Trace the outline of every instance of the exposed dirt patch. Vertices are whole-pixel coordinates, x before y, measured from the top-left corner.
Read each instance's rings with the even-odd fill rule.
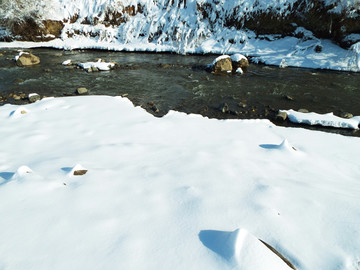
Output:
[[[59,37],[64,26],[63,22],[54,20],[44,20],[39,22],[33,18],[27,18],[23,20],[18,20],[14,22],[10,25],[10,29],[16,40],[25,41],[48,41]]]

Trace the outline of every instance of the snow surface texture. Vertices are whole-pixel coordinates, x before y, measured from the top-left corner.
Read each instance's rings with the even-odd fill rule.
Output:
[[[270,256],[256,240],[261,239],[275,248],[300,270],[329,269],[357,270],[360,259],[360,202],[359,139],[309,130],[278,127],[267,120],[217,120],[172,111],[162,118],[154,117],[141,108],[133,106],[129,100],[119,97],[87,96],[83,97],[48,98],[22,107],[8,104],[0,107],[0,269],[47,269],[239,269],[258,270],[259,256],[264,255],[264,261],[271,260]],[[79,168],[88,170],[86,174],[75,176],[71,172]],[[281,269],[274,260],[266,269]],[[243,252],[249,252],[254,260],[247,260]],[[250,233],[241,238],[242,227]]]
[[[235,10],[239,18],[251,13],[266,11],[275,11],[279,16],[286,15],[291,9],[296,0],[268,0],[264,1],[250,0],[222,1],[220,5],[208,0],[177,0],[173,1],[165,0],[156,1],[148,0],[100,0],[96,1],[84,0],[47,0],[54,3],[48,5],[58,12],[40,12],[39,14],[47,13],[42,17],[61,20],[73,18],[75,14],[79,16],[75,23],[66,23],[61,38],[43,44],[25,42],[1,43],[0,47],[6,47],[10,46],[19,47],[44,46],[65,49],[93,49],[170,52],[183,53],[206,53],[229,54],[241,53],[247,56],[252,56],[253,61],[274,65],[342,70],[360,71],[359,53],[355,45],[352,50],[344,50],[328,40],[322,40],[314,37],[310,31],[300,27],[295,31],[301,38],[272,35],[257,37],[254,32],[225,27],[225,18],[233,15]],[[123,13],[124,22],[118,25],[104,26],[105,15],[114,12],[123,12],[125,7],[133,7],[133,14]],[[341,12],[344,8],[355,7],[359,4],[358,0],[333,2],[329,0],[326,4],[334,4],[334,12]],[[211,6],[212,13],[205,18],[198,8],[199,5],[204,7]],[[94,25],[80,23],[86,19],[92,22],[95,18],[98,23]],[[321,52],[316,52],[315,48],[322,48]]]
[[[305,113],[299,112],[292,110],[281,110],[279,111],[287,113],[288,117],[291,122],[298,123],[302,123],[312,125],[319,125],[338,128],[343,128],[358,129],[360,122],[360,116],[353,117],[349,119],[343,118],[336,116],[332,113],[322,114],[315,113],[313,112],[309,113]]]

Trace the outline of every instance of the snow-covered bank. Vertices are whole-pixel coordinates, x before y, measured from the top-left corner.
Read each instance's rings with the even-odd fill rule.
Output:
[[[253,61],[274,65],[354,71],[360,71],[359,53],[358,46],[360,26],[358,22],[358,0],[345,1],[300,1],[294,0],[242,1],[218,2],[211,0],[178,0],[172,1],[128,0],[124,1],[114,0],[88,1],[48,0],[42,5],[33,3],[21,6],[8,0],[0,6],[0,27],[1,19],[8,21],[15,17],[19,20],[0,29],[0,39],[48,40],[52,36],[58,38],[46,43],[0,43],[1,47],[14,46],[18,47],[43,46],[65,49],[93,49],[187,53],[205,53],[228,54],[240,53],[252,57]],[[352,49],[344,49],[332,42],[339,44],[346,43],[348,47],[353,45]],[[34,31],[36,23],[40,24],[39,29]],[[14,35],[9,34],[9,27],[13,29]],[[27,36],[30,31],[35,33]],[[34,10],[39,11],[34,15]]]
[[[0,107],[0,148],[0,269],[235,269],[244,263],[243,255],[235,252],[238,243],[244,243],[244,251],[257,246],[250,235],[249,241],[239,242],[236,229],[242,228],[276,248],[300,270],[326,269],[331,270],[339,269],[356,270],[360,261],[359,204],[360,178],[359,161],[360,139],[300,129],[277,127],[266,120],[216,120],[171,111],[164,118],[155,118],[127,100],[119,97],[88,96],[48,99],[25,106],[4,105]],[[77,168],[88,169],[85,175],[76,176],[71,173]],[[255,262],[251,261],[244,266],[253,269]],[[279,269],[272,265],[266,265],[267,269]]]
[[[323,40],[305,44],[300,40],[293,37],[289,37],[271,41],[257,39],[254,37],[248,39],[243,46],[233,47],[226,47],[210,39],[198,46],[181,52],[182,53],[191,53],[200,54],[207,53],[224,54],[222,53],[233,54],[240,53],[250,57],[253,62],[284,67],[299,67],[321,69],[329,69],[343,71],[359,71],[358,53],[355,51],[343,49],[327,40]],[[0,42],[0,48],[29,48],[46,47],[71,50],[74,49],[99,49],[115,51],[138,51],[161,52],[172,52],[179,53],[178,47],[174,47],[171,45],[158,45],[151,43],[143,43],[136,41],[124,44],[116,41],[111,42],[105,41],[101,41],[83,37],[76,39],[58,39],[47,42]],[[315,52],[314,49],[318,44],[322,44],[322,53]]]

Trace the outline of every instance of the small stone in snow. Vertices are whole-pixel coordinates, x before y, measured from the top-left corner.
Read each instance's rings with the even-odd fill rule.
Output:
[[[76,170],[72,173],[74,174],[72,175],[79,176],[83,175],[87,173],[87,170],[85,169],[81,169],[83,170]]]

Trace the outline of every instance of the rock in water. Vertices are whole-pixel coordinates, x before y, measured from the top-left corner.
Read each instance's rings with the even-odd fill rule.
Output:
[[[344,113],[342,113],[341,116],[342,118],[346,118],[349,119],[353,117],[354,117],[353,114],[346,112]]]
[[[308,113],[310,112],[306,109],[302,108],[298,110],[298,112],[303,113]]]
[[[275,120],[279,120],[284,121],[287,119],[287,113],[282,111],[279,111],[275,118],[277,119]]]
[[[81,88],[77,88],[77,94],[82,95],[87,93],[89,91],[84,87],[79,87]]]
[[[213,61],[212,66],[212,72],[215,73],[228,73],[232,72],[233,68],[232,63],[230,56],[226,55],[223,55],[218,57]]]
[[[36,101],[40,100],[40,95],[36,93],[32,93],[28,95],[29,102],[32,103],[36,102]]]
[[[26,53],[22,52],[24,53],[20,53],[16,60],[16,64],[19,66],[28,66],[35,65],[40,63],[40,58],[30,53]]]
[[[241,54],[235,54],[231,56],[232,65],[233,69],[234,72],[238,72],[239,67],[241,71],[246,71],[246,70],[249,65],[248,59],[243,55]],[[240,71],[239,73],[241,73]]]

